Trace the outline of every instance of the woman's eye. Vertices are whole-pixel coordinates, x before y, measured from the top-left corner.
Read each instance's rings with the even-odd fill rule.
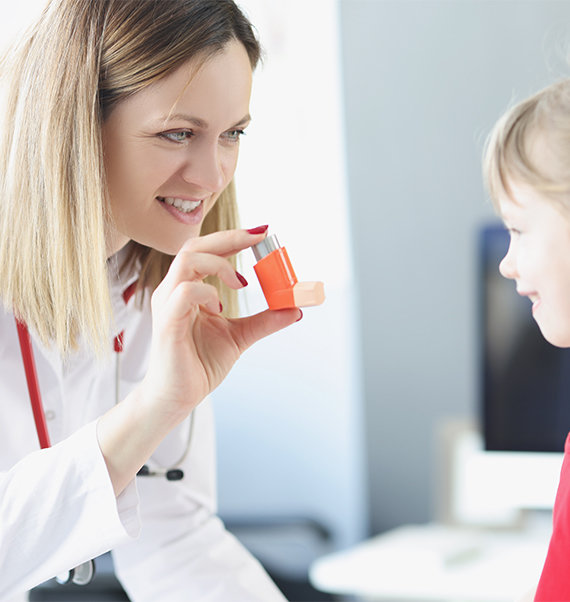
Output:
[[[231,142],[235,142],[239,141],[240,137],[244,135],[245,135],[245,131],[242,129],[236,129],[225,133],[225,138]]]
[[[192,131],[184,130],[179,131],[165,132],[160,134],[161,137],[167,140],[177,143],[183,143],[188,141],[193,135]]]

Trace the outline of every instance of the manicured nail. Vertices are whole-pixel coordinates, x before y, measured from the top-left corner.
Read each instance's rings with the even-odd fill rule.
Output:
[[[221,314],[223,311],[223,306],[221,302],[219,304],[219,310]]]
[[[250,229],[248,229],[247,232],[254,235],[266,233],[268,229],[269,225],[262,225],[264,226],[260,226]]]
[[[236,276],[242,285],[243,287],[248,286],[248,283],[244,276],[239,273],[240,272],[235,271]]]
[[[300,315],[298,319],[295,321],[298,322],[303,318],[303,313],[301,309],[299,309]]]

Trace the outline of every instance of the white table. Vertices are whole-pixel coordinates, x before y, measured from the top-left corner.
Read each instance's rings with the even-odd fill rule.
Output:
[[[487,602],[511,602],[520,598],[537,584],[545,557],[549,538],[549,528],[504,531],[428,524],[401,527],[364,542],[346,551],[330,554],[319,559],[311,566],[310,577],[312,584],[318,589],[331,593],[357,596],[366,600],[389,600]]]

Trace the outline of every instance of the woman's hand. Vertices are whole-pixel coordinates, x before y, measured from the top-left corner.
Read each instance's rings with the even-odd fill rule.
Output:
[[[246,281],[236,273],[226,258],[261,241],[266,234],[252,234],[245,230],[232,230],[192,239],[187,242],[174,259],[167,275],[152,295],[153,334],[149,370],[141,385],[141,393],[147,403],[151,403],[162,412],[182,419],[209,393],[219,385],[241,354],[256,341],[297,321],[302,313],[297,309],[274,312],[267,311],[251,317],[233,320],[221,316],[221,307],[216,288],[202,281],[207,276],[215,275],[230,288],[241,289]]]
[[[145,378],[123,401],[99,419],[97,432],[100,445],[116,495],[122,491],[168,433],[190,413],[222,381],[241,354],[256,341],[297,321],[302,315],[299,309],[268,311],[241,319],[229,319],[222,316],[220,303],[216,288],[202,281],[206,276],[215,275],[230,288],[237,289],[244,287],[243,278],[234,271],[227,258],[261,241],[266,234],[253,234],[245,229],[221,232],[189,240],[175,257],[167,275],[154,292],[151,300],[153,328],[149,367]]]

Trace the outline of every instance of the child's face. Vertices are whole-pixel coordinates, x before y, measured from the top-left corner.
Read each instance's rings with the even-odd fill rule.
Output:
[[[499,200],[501,215],[511,237],[508,253],[501,262],[499,269],[504,277],[515,280],[517,292],[522,296],[528,297],[532,302],[532,313],[544,337],[552,344],[561,347],[570,347],[570,217],[564,214],[562,208],[557,207],[553,201],[543,197],[528,186],[511,183],[512,199],[506,197]]]
[[[197,63],[191,60],[166,77],[142,90],[118,104],[107,118],[102,129],[105,171],[113,224],[107,233],[107,251],[110,256],[131,239],[168,254],[176,254],[188,238],[198,236],[204,219],[233,177],[238,157],[240,135],[249,122],[249,104],[252,80],[252,70],[247,52],[240,42],[228,43],[224,50],[210,59],[196,72]]]

